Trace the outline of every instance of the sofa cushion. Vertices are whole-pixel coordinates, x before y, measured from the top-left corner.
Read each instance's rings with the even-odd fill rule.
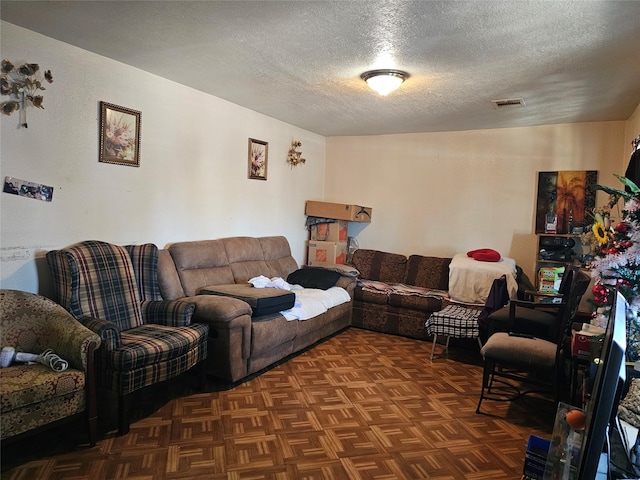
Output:
[[[297,334],[297,321],[287,321],[281,314],[273,314],[252,318],[251,351],[251,357],[259,356],[267,352],[273,352],[278,349],[283,349],[283,356],[289,355],[291,349],[291,345]]]
[[[55,372],[43,365],[37,364],[32,365],[22,364],[17,364],[8,368],[0,369],[0,401],[2,415],[13,410],[27,406],[38,404],[48,399],[64,396],[74,392],[84,390],[85,386],[84,372],[73,369],[68,369],[62,372]]]
[[[326,290],[336,285],[341,276],[338,272],[321,268],[303,268],[292,272],[287,278],[287,283],[300,285],[305,288],[312,288]]]
[[[162,300],[158,279],[158,250],[157,245],[150,243],[139,245],[128,245],[124,247],[129,254],[132,263],[139,292],[142,300],[151,301],[158,300]]]
[[[122,332],[122,345],[108,356],[108,368],[117,371],[131,371],[151,365],[162,363],[184,356],[189,352],[202,336],[206,337],[208,329],[207,325],[198,324],[182,327],[171,327],[149,324]]]
[[[263,237],[259,238],[249,237],[229,237],[221,240],[224,244],[228,261],[233,273],[234,283],[246,283],[252,278],[263,275],[269,278],[278,277],[284,278],[299,267],[292,256],[288,242],[285,237]]]
[[[271,314],[290,309],[294,306],[295,300],[295,294],[289,291],[275,288],[255,288],[249,284],[231,284],[229,285],[217,285],[204,287],[198,290],[198,293],[202,295],[218,295],[232,297],[246,302],[252,308],[252,317],[256,317]]]
[[[176,268],[169,251],[165,249],[158,250],[158,278],[159,286],[162,298],[166,300],[174,300],[185,296]]]
[[[361,286],[356,286],[354,293],[354,300],[359,302],[382,305],[388,305],[388,294],[385,292],[378,292],[367,289],[365,289]]]
[[[417,255],[411,255],[408,260],[407,265],[406,276],[404,283],[410,285],[432,289],[437,289],[447,291],[449,280],[449,265],[451,262],[451,258],[445,258]]]
[[[351,263],[360,273],[360,278],[384,282],[397,283],[401,283],[405,281],[405,274],[407,263],[407,258],[402,255],[374,250],[363,249],[359,249],[354,252]]]
[[[485,359],[499,363],[502,361],[517,366],[527,367],[536,366],[540,368],[552,368],[556,360],[556,344],[539,338],[531,338],[512,336],[505,332],[499,332],[491,335],[481,350],[481,354]]]
[[[168,249],[175,264],[184,292],[188,296],[196,295],[196,290],[201,287],[207,285],[230,284],[234,283],[234,276],[226,252],[225,245],[222,240],[203,240],[201,241],[180,242],[169,245]]]
[[[59,303],[77,318],[89,316],[114,322],[122,331],[142,325],[141,298],[137,285],[132,261],[127,250],[123,247],[99,241],[83,241],[60,250],[47,252],[46,257],[53,275]]]
[[[410,295],[405,295],[393,293],[389,295],[389,305],[396,307],[405,308],[427,312],[433,312],[438,311],[442,308],[443,302],[442,297],[433,297]]]

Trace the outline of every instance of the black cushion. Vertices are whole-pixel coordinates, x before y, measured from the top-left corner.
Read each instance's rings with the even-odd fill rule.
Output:
[[[275,288],[255,288],[249,284],[232,284],[230,285],[219,285],[204,287],[199,290],[197,294],[203,294],[227,296],[242,300],[249,304],[252,309],[252,317],[256,317],[279,312],[290,309],[294,306],[295,300],[295,294],[289,291]]]
[[[292,272],[287,278],[287,282],[291,284],[296,284],[306,288],[312,288],[326,290],[334,286],[340,278],[341,274],[335,271],[321,268],[304,268]]]

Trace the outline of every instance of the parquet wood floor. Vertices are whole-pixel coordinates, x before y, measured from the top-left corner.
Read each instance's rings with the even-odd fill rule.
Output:
[[[451,345],[448,356],[438,355],[430,362],[431,343],[351,328],[295,357],[232,388],[213,384],[209,393],[195,391],[195,377],[186,376],[139,392],[134,402],[137,406],[129,434],[119,437],[110,426],[116,411],[101,410],[101,434],[97,446],[88,448],[83,424],[54,430],[35,438],[8,446],[2,452],[2,478],[18,480],[79,479],[194,479],[231,480],[278,479],[335,480],[460,479],[477,480],[520,479],[526,443],[530,434],[550,437],[556,408],[550,402],[529,396],[512,403],[484,401],[482,414],[475,413],[481,382],[481,364],[477,344]]]

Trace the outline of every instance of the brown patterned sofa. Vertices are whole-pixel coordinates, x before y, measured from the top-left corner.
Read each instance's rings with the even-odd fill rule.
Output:
[[[360,272],[359,278],[361,281],[355,289],[352,322],[353,326],[370,330],[420,339],[427,339],[425,323],[430,314],[441,309],[445,306],[448,287],[449,265],[452,259],[417,255],[407,256],[368,249],[358,249],[354,253],[350,263]]]
[[[42,364],[11,363],[8,367],[0,369],[0,398],[2,423],[1,436],[3,444],[38,432],[44,429],[78,417],[84,417],[88,427],[90,444],[94,446],[97,438],[97,412],[93,356],[101,341],[99,336],[87,329],[62,307],[49,299],[32,293],[13,290],[0,290],[0,340],[3,347],[12,347],[18,352],[40,354],[49,349],[69,364],[65,371],[56,371]]]
[[[265,237],[234,237],[211,240],[180,242],[171,244],[165,249],[159,251],[158,272],[161,292],[164,299],[183,299],[196,304],[193,321],[209,324],[207,373],[232,383],[263,369],[351,325],[352,296],[356,277],[347,275],[338,275],[336,286],[345,288],[351,300],[331,308],[325,312],[307,320],[288,321],[278,312],[257,316],[248,302],[240,299],[262,289],[250,288],[247,281],[258,276],[287,278],[293,272],[299,271],[299,266],[292,256],[287,238],[280,236]],[[205,290],[216,294],[201,294]]]

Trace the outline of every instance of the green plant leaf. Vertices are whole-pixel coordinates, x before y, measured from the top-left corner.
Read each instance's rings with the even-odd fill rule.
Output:
[[[612,187],[600,185],[590,185],[590,189],[603,191],[609,195],[613,195],[624,198],[626,202],[634,196],[634,195],[622,190],[617,189]]]
[[[634,182],[627,178],[623,176],[617,174],[613,174],[618,180],[631,190],[631,193],[626,191],[607,186],[597,184],[595,185],[589,185],[589,188],[593,190],[599,190],[603,191],[608,194],[623,198],[625,202],[636,196],[640,195],[640,189]]]
[[[614,174],[614,176],[620,180],[624,185],[630,189],[634,196],[640,194],[640,187],[637,186],[634,182],[629,179],[625,177],[620,175]]]

